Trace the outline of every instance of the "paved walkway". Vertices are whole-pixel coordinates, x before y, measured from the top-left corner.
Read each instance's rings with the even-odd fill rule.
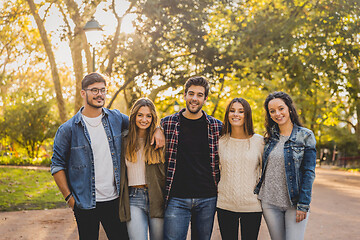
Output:
[[[316,169],[317,174],[314,186],[313,195],[313,200],[311,206],[311,213],[305,237],[305,239],[316,240],[343,239],[360,239],[360,174],[351,173],[327,169]],[[42,210],[11,212],[0,212],[0,239],[9,240],[22,239],[37,240],[48,239],[77,239],[77,230],[71,209],[55,209],[53,210]],[[265,240],[270,239],[264,220],[260,230],[259,240]],[[215,223],[212,240],[218,240],[220,237],[217,221]],[[100,239],[106,239],[105,234],[102,229],[100,235]]]

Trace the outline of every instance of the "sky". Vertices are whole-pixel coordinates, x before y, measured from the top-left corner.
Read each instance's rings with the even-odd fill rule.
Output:
[[[67,38],[61,39],[62,29],[65,24],[61,12],[59,12],[58,7],[54,4],[49,8],[50,4],[44,4],[39,10],[39,15],[43,18],[45,11],[48,11],[46,18],[45,27],[48,33],[51,37],[51,41],[57,64],[60,67],[65,66],[71,69],[73,67],[70,48]],[[103,10],[109,8],[109,2],[102,2],[98,6],[94,16],[102,27],[104,31],[96,31],[100,35],[100,39],[106,36],[115,34],[117,22],[115,17],[111,11]],[[132,22],[136,18],[136,14],[129,14],[123,18],[121,32],[128,33],[134,32],[134,28]],[[129,2],[125,0],[116,0],[116,11],[119,16],[123,16],[123,15],[129,6]],[[163,92],[162,96],[168,96],[176,94],[179,90],[175,90],[171,88]],[[154,79],[153,84],[160,86],[164,84],[163,82],[158,79]],[[146,95],[150,93],[150,89],[146,89],[145,85],[143,91]],[[37,26],[35,21],[31,15],[33,27],[37,29]],[[74,24],[69,20],[72,30],[74,29]],[[75,0],[80,7],[81,5],[81,0]],[[43,0],[36,0],[38,4],[43,2]],[[120,81],[118,78],[113,81]],[[140,87],[141,83],[139,83]]]
[[[67,65],[72,68],[72,63],[71,54],[67,40],[61,40],[61,30],[64,23],[61,14],[58,10],[56,6],[52,6],[50,10],[48,15],[46,18],[45,28],[51,36],[51,41],[54,48],[55,55],[57,63],[61,65]],[[109,11],[104,11],[104,8],[108,8],[108,3],[103,2],[97,7],[97,11],[94,15],[95,18],[100,24],[103,28],[104,32],[97,32],[98,36],[100,39],[107,35],[114,34],[116,29],[117,22],[113,14]],[[121,32],[130,33],[134,31],[133,27],[132,22],[135,18],[135,14],[130,14],[124,17],[122,25]],[[129,4],[126,0],[116,0],[116,10],[121,17],[124,14]],[[47,6],[45,5],[38,11],[42,17]],[[32,19],[33,24],[34,28],[37,28],[35,21]]]

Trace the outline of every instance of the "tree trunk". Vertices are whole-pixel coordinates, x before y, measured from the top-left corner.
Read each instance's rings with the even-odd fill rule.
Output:
[[[90,73],[93,71],[92,60],[92,55],[91,53],[89,44],[86,43],[88,43],[85,32],[83,31],[81,32],[82,38],[83,48],[85,52],[85,55],[87,67],[87,72]]]
[[[118,95],[122,90],[126,88],[126,86],[134,80],[135,79],[129,79],[121,86],[123,87],[121,87],[117,90],[107,106],[107,108],[111,108],[111,107]]]
[[[74,35],[69,37],[70,41],[70,47],[71,51],[76,82],[75,104],[74,107],[76,113],[82,105],[82,100],[80,95],[81,87],[81,82],[83,78],[84,73],[84,69],[81,52],[85,50],[88,72],[91,65],[88,61],[93,59],[88,55],[91,55],[88,46],[85,45],[84,40],[86,39],[83,28],[86,23],[95,12],[98,5],[102,0],[96,0],[92,1],[84,7],[84,10],[81,16],[78,5],[75,0],[64,0],[71,18],[75,25]]]
[[[356,126],[355,131],[357,137],[358,143],[358,151],[360,152],[360,115],[360,82],[359,78],[358,69],[355,69],[355,76],[353,80],[354,84],[355,87],[357,91],[356,91],[357,93],[355,97],[355,106],[356,110],[357,122]]]
[[[355,132],[358,144],[360,145],[360,81],[359,79],[360,75],[359,75],[357,66],[359,65],[359,61],[355,58],[353,58],[352,61],[348,61],[347,63],[350,70],[348,78],[351,84],[353,89],[349,89],[353,91],[352,95],[350,90],[350,95],[354,100],[354,105],[356,113],[357,121],[357,122],[354,128],[355,128]],[[358,150],[360,151],[359,147]]]
[[[153,88],[151,92],[148,96],[149,99],[153,101],[155,101],[156,98],[159,93],[160,92],[165,90],[169,88],[170,87],[175,87],[174,84],[170,83],[168,83],[166,84],[156,88]]]
[[[73,65],[75,76],[76,81],[75,88],[76,86],[75,99],[74,109],[76,113],[80,109],[82,105],[82,99],[80,94],[81,88],[81,82],[83,78],[84,71],[83,66],[82,55],[81,57],[82,49],[82,39],[80,34],[75,29],[75,33],[73,37],[70,41],[70,46],[73,63]]]
[[[133,3],[130,4],[130,5],[123,16],[121,17],[116,13],[115,6],[115,0],[113,0],[112,3],[111,8],[115,17],[117,21],[117,25],[115,34],[109,51],[108,64],[107,69],[106,67],[105,73],[109,76],[111,76],[112,72],[112,69],[115,57],[116,57],[116,52],[118,45],[118,44],[120,37],[120,32],[123,19],[131,10],[133,6]]]
[[[50,41],[49,41],[47,33],[45,29],[44,24],[39,15],[36,6],[34,2],[34,0],[27,0],[28,3],[30,7],[31,12],[35,20],[44,46],[48,57],[51,68],[52,80],[53,80],[56,96],[57,104],[59,112],[60,120],[64,123],[67,119],[67,114],[61,88],[61,84],[59,75],[55,59],[54,54],[52,50]]]
[[[360,99],[358,99],[356,105],[357,121],[356,128],[355,130],[359,146],[360,144]]]
[[[213,110],[211,114],[211,116],[214,116],[217,110],[219,102],[220,102],[220,96],[223,90],[224,86],[225,79],[224,81],[223,77],[221,80],[220,78],[221,86],[221,87],[217,97],[215,105]]]
[[[122,18],[118,18],[117,20],[118,22],[116,30],[112,44],[110,50],[109,49],[108,65],[105,71],[105,73],[109,76],[111,76],[112,72],[112,69],[114,61],[116,55],[116,51],[118,46],[117,46],[119,41],[121,25],[122,21]]]

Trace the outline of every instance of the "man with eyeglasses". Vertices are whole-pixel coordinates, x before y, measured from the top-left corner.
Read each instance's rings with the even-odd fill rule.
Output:
[[[75,116],[59,127],[54,140],[51,172],[68,205],[73,209],[77,224],[80,239],[98,239],[100,221],[109,239],[128,239],[125,223],[121,223],[119,217],[119,201],[125,187],[124,182],[120,180],[120,161],[122,133],[128,129],[129,121],[127,116],[119,111],[104,108],[106,91],[106,82],[104,77],[97,73],[92,73],[85,76],[82,82],[81,96],[84,100],[84,105]],[[165,139],[162,131],[158,129],[155,135],[156,147],[163,147]]]

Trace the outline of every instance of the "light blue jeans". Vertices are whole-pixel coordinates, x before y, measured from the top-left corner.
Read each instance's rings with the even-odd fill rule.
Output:
[[[172,197],[169,201],[167,207],[165,211],[164,222],[164,240],[186,240],[188,230],[190,221],[192,222],[191,226],[192,232],[192,239],[205,240],[210,240],[213,228],[214,218],[216,207],[217,197],[205,198],[178,198]]]
[[[264,218],[266,222],[272,240],[303,240],[304,238],[305,231],[309,216],[309,212],[307,212],[306,219],[298,223],[296,221],[296,207],[286,208],[279,207],[263,202],[262,201],[262,206]]]
[[[129,190],[130,206],[130,210],[131,220],[127,223],[127,227],[130,240],[148,240],[148,232],[149,230],[151,240],[163,240],[163,232],[164,218],[150,218],[149,209],[149,204],[148,189],[144,188],[138,188],[130,187]]]

